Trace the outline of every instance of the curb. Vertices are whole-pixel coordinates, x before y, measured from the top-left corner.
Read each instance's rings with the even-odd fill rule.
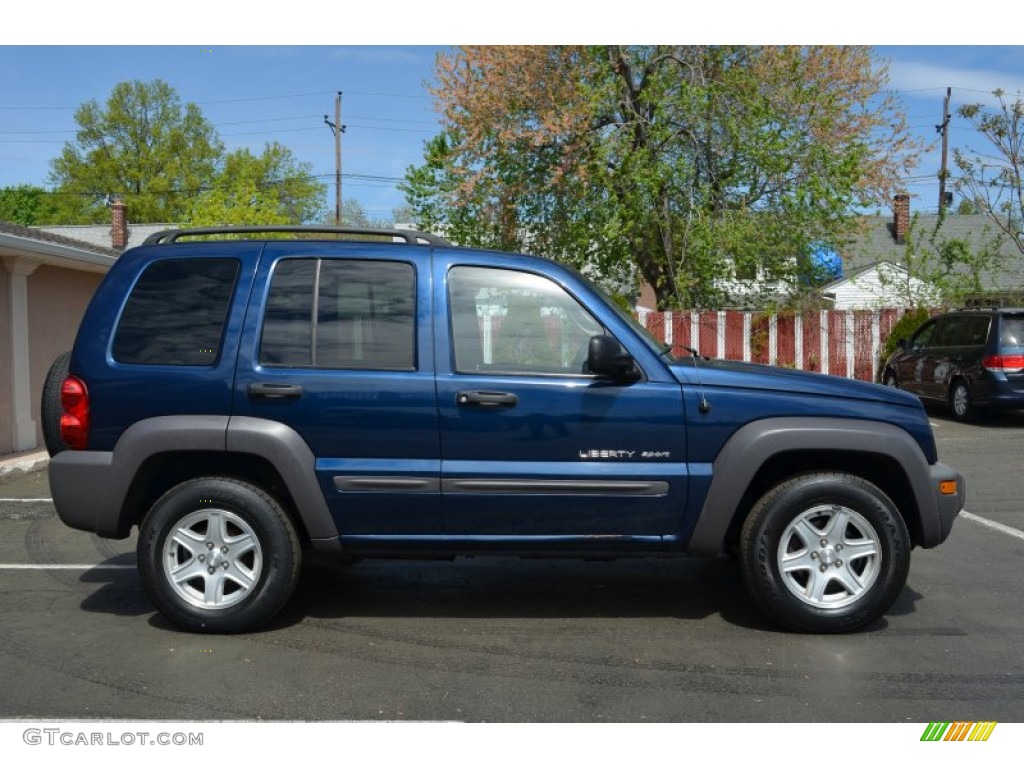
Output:
[[[47,452],[37,452],[35,453],[22,455],[0,461],[0,481],[15,476],[39,470],[47,466],[49,459]]]

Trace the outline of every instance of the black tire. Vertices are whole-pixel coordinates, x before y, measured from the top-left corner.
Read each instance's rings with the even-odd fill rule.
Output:
[[[69,447],[61,439],[60,421],[63,414],[63,408],[61,400],[61,392],[63,384],[69,372],[70,352],[65,352],[58,356],[49,369],[45,378],[41,397],[40,410],[44,443],[49,455],[52,457]]]
[[[877,621],[888,610],[904,588],[909,570],[911,544],[905,523],[890,499],[878,487],[858,476],[825,472],[796,476],[776,486],[757,502],[743,525],[740,540],[740,562],[744,581],[757,604],[775,621],[792,630],[817,633],[836,633],[852,631]]]
[[[951,386],[949,393],[949,408],[952,415],[955,420],[964,422],[974,420],[978,414],[974,405],[971,390],[964,379],[955,379]]]
[[[277,501],[255,485],[231,478],[199,478],[176,485],[157,501],[141,523],[137,549],[138,567],[143,587],[162,615],[183,629],[204,633],[234,633],[254,630],[275,616],[295,591],[301,564],[301,547],[293,524]]]

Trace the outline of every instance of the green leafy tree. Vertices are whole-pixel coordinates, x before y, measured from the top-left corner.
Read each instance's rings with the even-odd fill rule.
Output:
[[[61,214],[66,222],[103,222],[110,216],[102,203],[112,196],[122,196],[133,220],[143,222],[174,222],[183,220],[212,176],[223,153],[223,146],[213,127],[203,116],[195,103],[182,104],[175,90],[164,81],[156,80],[150,83],[135,81],[117,83],[104,106],[94,100],[85,103],[74,113],[78,128],[75,141],[66,144],[60,155],[52,161],[50,180],[61,194]]]
[[[722,301],[721,281],[732,276],[736,265],[754,260],[766,277],[798,284],[811,250],[837,242],[852,224],[852,204],[889,199],[892,180],[912,162],[916,150],[895,103],[881,95],[886,74],[865,48],[650,46],[466,47],[438,58],[436,98],[443,114],[444,132],[426,145],[425,165],[408,170],[404,190],[422,222],[461,242],[529,250],[584,266],[601,275],[626,266],[654,288],[660,308],[714,306]]]
[[[184,221],[195,226],[243,224],[255,225],[294,224],[315,220],[323,213],[323,203],[326,187],[314,178],[310,164],[298,162],[288,148],[275,142],[266,145],[263,152],[258,156],[245,149],[229,152],[218,165],[218,170],[209,183],[209,189],[200,192]]]
[[[183,104],[174,89],[163,81],[146,82],[135,81],[118,83],[104,105],[92,100],[76,110],[77,135],[52,162],[50,181],[56,186],[57,218],[63,223],[106,222],[110,215],[104,203],[116,196],[123,198],[131,221],[206,224],[274,224],[316,221],[322,212],[326,187],[312,176],[310,164],[298,162],[291,150],[276,142],[267,144],[258,156],[246,148],[226,153],[220,137],[195,104]]]
[[[43,188],[31,185],[24,184],[10,187],[0,188],[0,220],[30,226],[57,222],[57,204],[53,195]]]
[[[941,230],[948,214],[941,213],[932,226],[923,225],[919,214],[913,215],[906,236],[903,257],[904,271],[890,274],[880,270],[881,283],[897,290],[905,305],[916,308],[927,307],[962,306],[966,298],[983,292],[983,276],[1000,268],[1003,262],[1000,246],[1003,238],[1001,233],[986,230],[970,240],[945,236]]]
[[[995,224],[1016,246],[1024,255],[1024,99],[1019,92],[1013,101],[1000,89],[993,92],[999,107],[993,110],[976,103],[962,106],[957,112],[971,123],[988,144],[985,152],[968,149],[954,149],[954,161],[961,174],[957,184],[958,190]]]

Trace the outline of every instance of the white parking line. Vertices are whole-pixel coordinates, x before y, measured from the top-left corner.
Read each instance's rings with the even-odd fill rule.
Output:
[[[53,499],[51,498],[0,498],[0,503],[37,502],[41,502],[52,503]]]
[[[974,522],[1019,539],[1024,540],[1024,531],[1019,530],[991,520],[973,514],[962,509],[960,516],[967,520]]]

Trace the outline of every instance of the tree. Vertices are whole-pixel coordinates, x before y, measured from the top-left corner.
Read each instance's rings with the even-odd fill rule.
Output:
[[[982,232],[972,243],[966,239],[944,236],[941,230],[948,214],[941,211],[933,226],[924,226],[918,213],[913,216],[905,237],[902,271],[878,272],[881,282],[898,290],[905,305],[915,308],[943,306],[963,306],[967,297],[985,292],[982,282],[983,275],[1001,267],[1003,259],[1000,249],[1001,233]]]
[[[1024,99],[1019,92],[1015,100],[1010,101],[1001,89],[993,93],[998,103],[998,109],[987,109],[978,103],[963,105],[958,111],[961,117],[966,118],[989,144],[988,152],[954,149],[954,160],[961,174],[957,184],[958,190],[978,207],[1018,248],[1024,255]]]
[[[317,220],[322,211],[326,188],[311,175],[311,165],[297,161],[292,151],[276,142],[267,144],[258,156],[246,148],[226,153],[217,132],[194,103],[182,104],[174,88],[159,80],[148,83],[137,81],[117,83],[104,107],[93,100],[82,105],[74,115],[79,127],[75,141],[67,144],[52,164],[50,181],[57,186],[60,219],[65,223],[104,222],[110,217],[103,203],[116,196],[123,198],[131,221],[203,224],[283,224]]]
[[[75,142],[66,144],[60,155],[52,161],[50,180],[61,191],[62,213],[68,222],[104,222],[110,214],[99,203],[115,195],[123,198],[134,221],[177,222],[184,218],[215,171],[224,148],[213,127],[194,104],[182,104],[175,90],[164,81],[156,80],[150,83],[135,81],[117,83],[104,107],[94,100],[85,103],[74,113],[78,127]]]
[[[660,308],[713,306],[721,301],[718,281],[732,275],[736,264],[756,262],[767,276],[797,283],[812,250],[835,243],[851,226],[853,204],[891,198],[891,181],[912,162],[916,149],[892,100],[878,97],[886,76],[864,48],[802,47],[504,46],[467,47],[438,59],[435,97],[443,114],[444,132],[427,144],[425,165],[408,171],[403,189],[422,221],[461,242],[529,250],[585,266],[600,275],[629,264],[654,288]]]
[[[52,223],[57,220],[56,211],[57,205],[53,195],[43,188],[31,185],[24,184],[10,187],[0,188],[0,220],[29,226]]]
[[[255,225],[290,224],[313,220],[323,213],[323,203],[326,187],[311,175],[312,169],[308,163],[299,163],[289,149],[275,142],[266,145],[261,155],[255,156],[247,149],[240,149],[227,154],[219,164],[219,169],[210,182],[209,189],[200,192],[184,221],[195,226],[243,224]]]

